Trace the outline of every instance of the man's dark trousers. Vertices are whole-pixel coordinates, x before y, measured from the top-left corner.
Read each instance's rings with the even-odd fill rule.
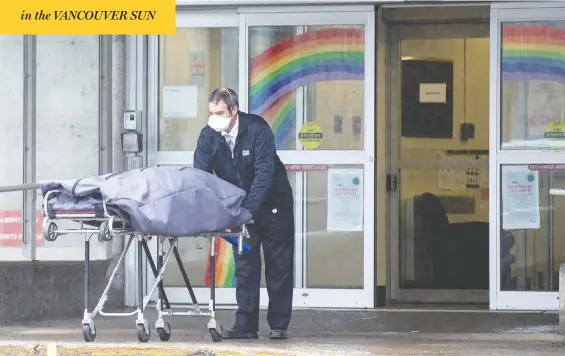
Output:
[[[250,252],[241,255],[235,254],[236,272],[236,296],[238,307],[234,329],[246,332],[258,332],[261,273],[261,261],[260,248],[262,244],[265,264],[265,273],[269,302],[267,320],[271,330],[287,330],[291,317],[293,296],[294,272],[294,237],[295,233],[293,207],[289,207],[282,209],[264,209],[254,216],[254,223],[248,227],[253,240],[257,241]]]

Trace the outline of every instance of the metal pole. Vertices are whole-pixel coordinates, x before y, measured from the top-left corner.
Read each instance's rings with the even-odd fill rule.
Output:
[[[36,190],[40,188],[40,184],[21,184],[19,185],[0,186],[0,193],[10,192],[14,192],[30,190]]]
[[[547,286],[549,291],[553,291],[554,279],[553,281],[554,271],[554,242],[555,238],[554,233],[555,233],[554,224],[555,223],[554,216],[555,210],[553,209],[555,201],[553,195],[550,194],[548,189],[547,191],[548,203],[547,202],[548,209],[548,224],[547,265],[547,278],[546,276]],[[553,172],[548,172],[548,187],[552,189],[553,185],[554,177]]]
[[[23,148],[24,152],[23,161],[23,180],[24,184],[30,184],[35,182],[36,178],[36,70],[36,35],[24,36],[24,51],[23,55],[24,61],[24,105],[23,110],[24,114],[23,129]],[[31,260],[35,260],[36,252],[36,190],[26,189],[23,194],[22,235],[22,244],[26,252]]]

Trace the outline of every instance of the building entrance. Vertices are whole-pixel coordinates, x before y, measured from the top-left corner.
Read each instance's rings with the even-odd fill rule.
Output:
[[[448,303],[488,303],[489,277],[489,7],[444,7],[413,9],[386,9],[383,14],[389,30],[388,56],[389,164],[388,184],[390,209],[389,251],[390,261],[390,300],[401,302]]]
[[[374,7],[316,8],[285,7],[281,8],[243,8],[221,11],[179,12],[177,16],[177,34],[153,39],[149,51],[149,112],[155,115],[149,118],[149,165],[191,166],[197,138],[208,117],[208,94],[217,87],[228,87],[238,91],[241,111],[260,115],[271,125],[278,154],[287,168],[295,199],[295,285],[294,306],[299,307],[373,307],[374,303],[374,187],[374,46]],[[207,304],[209,278],[208,241],[182,238],[179,248],[199,301]],[[219,304],[235,304],[235,278],[232,246],[226,243],[219,247],[217,269],[219,276],[216,297]],[[187,303],[190,299],[179,270],[170,268],[164,276],[164,284],[172,303]],[[268,296],[263,276],[260,301],[262,306],[268,306]]]

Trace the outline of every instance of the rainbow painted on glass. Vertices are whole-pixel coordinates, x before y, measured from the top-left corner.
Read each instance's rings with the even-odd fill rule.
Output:
[[[502,72],[503,80],[540,80],[557,82],[565,84],[565,30],[547,25],[504,25],[502,28]]]
[[[302,34],[276,44],[251,59],[250,64],[250,112],[260,115],[269,122],[274,132],[276,147],[286,149],[295,136],[296,108],[294,90],[298,87],[321,81],[346,80],[364,80],[364,29],[356,28],[328,28]]]

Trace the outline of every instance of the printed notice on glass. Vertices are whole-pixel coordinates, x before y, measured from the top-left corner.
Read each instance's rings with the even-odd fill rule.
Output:
[[[163,118],[173,118],[177,119],[184,118],[196,118],[197,114],[198,94],[198,87],[187,85],[183,86],[179,85],[173,86],[164,86],[163,91],[163,102],[162,106]]]
[[[515,166],[503,167],[502,172],[502,200],[503,222],[503,229],[540,229],[539,188],[539,180],[538,171],[531,171],[526,164],[525,166]]]
[[[328,169],[328,193],[327,226],[327,231],[363,231],[363,169]]]

